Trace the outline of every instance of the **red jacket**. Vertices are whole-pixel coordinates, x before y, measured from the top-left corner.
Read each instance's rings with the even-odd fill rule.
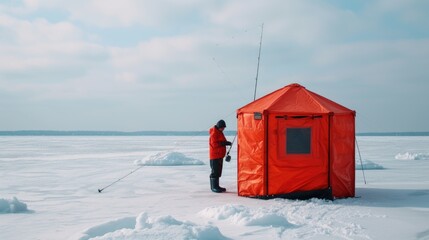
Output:
[[[209,145],[210,149],[209,150],[210,160],[219,159],[225,157],[226,153],[226,147],[223,143],[227,140],[226,139],[222,131],[221,131],[215,126],[210,129],[209,134],[210,132]]]

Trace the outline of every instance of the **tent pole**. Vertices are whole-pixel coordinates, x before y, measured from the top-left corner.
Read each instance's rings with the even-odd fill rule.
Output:
[[[331,111],[328,116],[328,189],[331,189],[331,122],[333,114]]]
[[[361,165],[362,175],[363,173],[364,184],[368,183],[366,181],[363,165],[361,155],[357,140],[356,136],[355,138],[356,146],[358,150],[359,157]]]
[[[269,176],[268,178],[268,152],[269,142],[269,138],[268,133],[269,135],[268,127],[269,119],[269,115],[268,113],[264,113],[266,123],[265,124],[265,131],[264,129],[265,135],[264,133],[265,137],[265,195],[268,196],[268,186],[269,188],[268,180]]]

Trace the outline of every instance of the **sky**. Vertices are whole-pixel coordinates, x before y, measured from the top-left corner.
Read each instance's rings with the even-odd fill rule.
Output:
[[[313,91],[356,111],[356,132],[412,131],[429,131],[429,0],[376,0],[372,1],[352,0],[269,0],[265,1],[249,0],[226,1],[172,0],[151,1],[147,0],[82,0],[66,1],[44,0],[0,0],[0,130],[103,130],[126,131],[158,130],[173,131],[205,131],[221,119],[226,120],[228,130],[236,130],[236,110],[253,100],[261,33],[263,33],[257,92],[257,98],[292,83],[298,83]]]

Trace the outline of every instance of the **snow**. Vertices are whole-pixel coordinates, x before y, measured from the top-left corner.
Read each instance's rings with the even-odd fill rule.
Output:
[[[366,160],[362,160],[362,163],[361,161],[356,159],[356,163],[355,168],[357,170],[362,170],[360,169],[368,170],[383,169],[385,168],[381,165],[373,162],[374,161]]]
[[[155,166],[172,166],[193,165],[204,165],[204,162],[200,161],[201,160],[191,158],[182,153],[178,152],[162,152],[152,155],[150,155],[144,159],[142,160],[138,160],[134,162],[136,165]]]
[[[227,239],[220,232],[218,228],[210,225],[201,226],[188,222],[184,222],[177,220],[171,216],[150,217],[147,212],[141,212],[137,218],[123,218],[107,222],[91,228],[85,231],[79,240],[96,239],[100,240],[105,239],[163,239],[167,240],[174,239]]]
[[[246,207],[242,205],[236,205],[229,204],[216,207],[210,207],[202,210],[199,214],[204,217],[209,219],[224,220],[229,220],[231,224],[241,225],[248,226],[256,226],[287,227],[292,226],[288,221],[286,216],[279,214],[279,209],[267,209],[263,208],[255,210]]]
[[[425,153],[414,153],[406,152],[404,153],[398,153],[395,157],[395,159],[400,160],[429,160],[429,154]]]
[[[364,168],[372,170],[365,172],[367,184],[364,184],[359,157],[356,161],[356,198],[340,199],[333,201],[314,199],[303,201],[281,199],[261,200],[236,196],[236,145],[232,149],[232,161],[224,164],[224,172],[219,184],[227,188],[227,192],[219,194],[210,192],[207,136],[112,137],[20,137],[2,136],[0,143],[0,239],[70,239],[75,240],[98,239],[366,239],[429,239],[429,177],[429,162],[427,157],[429,137],[358,137]],[[126,176],[100,193],[96,190]],[[128,175],[137,165],[142,167]]]
[[[14,199],[0,199],[0,214],[3,213],[15,213],[30,212],[27,208],[27,204],[24,203],[20,201],[15,197],[12,198]]]

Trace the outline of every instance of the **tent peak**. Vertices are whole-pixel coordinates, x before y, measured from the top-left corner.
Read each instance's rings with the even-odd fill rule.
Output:
[[[272,113],[286,112],[287,113],[328,113],[332,112],[336,114],[343,113],[349,113],[353,111],[337,103],[309,90],[297,83],[293,83],[268,94],[244,106],[237,110],[237,114],[244,113],[248,113],[268,111]]]
[[[297,83],[293,83],[286,86],[287,87],[296,87],[305,88],[305,87]]]

